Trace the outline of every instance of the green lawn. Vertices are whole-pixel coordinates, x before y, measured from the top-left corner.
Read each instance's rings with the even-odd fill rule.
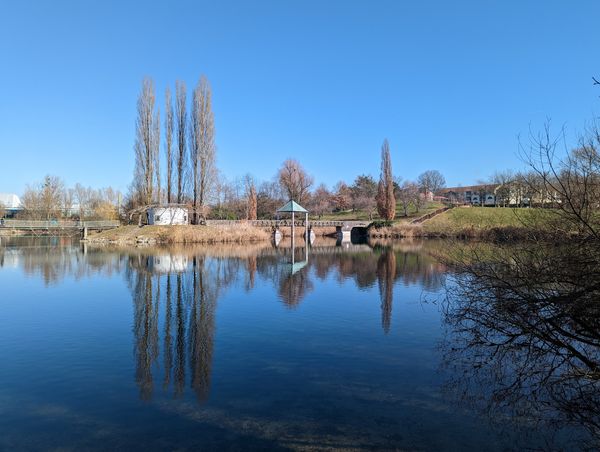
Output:
[[[408,217],[405,217],[403,211],[398,204],[396,208],[396,221],[404,222],[412,220],[442,207],[444,206],[440,203],[433,203],[433,202],[421,208],[419,212],[417,212],[412,205],[408,212]],[[358,210],[356,211],[349,211],[339,212],[323,215],[321,219],[326,220],[346,221],[353,220],[370,220],[367,212]],[[380,220],[379,216],[375,214],[372,220]]]
[[[534,224],[538,226],[545,224],[552,213],[546,209],[526,208],[505,208],[483,207],[457,207],[441,214],[423,223],[424,230],[428,232],[434,232],[441,231],[447,233],[453,233],[467,229],[484,230],[499,227],[521,227]]]

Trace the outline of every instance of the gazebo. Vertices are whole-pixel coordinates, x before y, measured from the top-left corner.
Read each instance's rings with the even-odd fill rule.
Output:
[[[309,238],[309,223],[308,216],[309,212],[303,207],[294,201],[290,200],[283,206],[276,211],[277,219],[278,221],[280,213],[291,213],[292,220],[291,227],[292,235],[292,239],[294,238],[295,226],[295,214],[300,213],[305,215],[305,237]]]

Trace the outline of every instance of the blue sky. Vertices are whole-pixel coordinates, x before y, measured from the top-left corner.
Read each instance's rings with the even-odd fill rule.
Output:
[[[332,187],[338,180],[350,181],[363,172],[378,176],[380,144],[387,137],[391,145],[394,173],[411,180],[426,169],[439,169],[450,184],[471,184],[497,170],[521,167],[517,157],[518,135],[542,126],[548,116],[558,128],[564,123],[574,135],[598,112],[600,88],[592,86],[591,76],[600,76],[598,57],[600,2],[594,1],[326,1],[170,2],[50,1],[0,1],[0,192],[22,193],[27,183],[39,181],[46,173],[60,175],[70,186],[76,182],[98,187],[111,185],[125,192],[132,176],[135,104],[144,75],[155,79],[162,110],[165,87],[180,79],[187,82],[189,91],[202,73],[209,77],[213,90],[219,168],[230,179],[250,172],[259,179],[271,179],[285,157],[297,158],[316,179]]]

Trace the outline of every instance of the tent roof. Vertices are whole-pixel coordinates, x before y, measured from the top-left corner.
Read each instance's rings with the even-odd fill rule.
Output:
[[[288,201],[285,205],[278,209],[277,208],[277,212],[297,212],[308,213],[308,211],[304,208],[292,200]]]

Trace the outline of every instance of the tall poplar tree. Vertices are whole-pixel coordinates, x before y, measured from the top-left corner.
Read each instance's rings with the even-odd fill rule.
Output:
[[[377,201],[377,209],[381,218],[390,221],[395,218],[396,203],[394,193],[394,185],[390,152],[388,140],[385,138],[381,150],[381,166],[380,179],[378,184]]]
[[[145,78],[142,83],[142,88],[137,100],[136,139],[134,147],[135,152],[134,187],[138,200],[147,205],[152,204],[154,197],[154,181],[155,175],[156,157],[158,153],[159,139],[158,135],[159,129],[157,125],[158,117],[158,112],[155,111],[155,96],[154,83],[151,78]]]
[[[214,118],[212,110],[212,96],[210,86],[205,76],[201,76],[193,92],[191,117],[190,132],[191,136],[190,155],[192,162],[192,174],[194,217],[197,222],[197,214],[202,211],[207,204],[210,187],[214,180],[215,162],[215,141]]]
[[[167,201],[169,204],[173,201],[172,197],[173,181],[173,154],[172,149],[173,141],[174,119],[174,115],[170,90],[167,86],[165,94],[165,156],[167,168],[166,167]]]
[[[187,121],[186,98],[186,87],[185,82],[180,81],[176,81],[176,98],[175,102],[176,114],[177,144],[176,166],[177,180],[177,203],[182,203],[184,199],[186,174],[185,173],[186,166],[187,136]]]

